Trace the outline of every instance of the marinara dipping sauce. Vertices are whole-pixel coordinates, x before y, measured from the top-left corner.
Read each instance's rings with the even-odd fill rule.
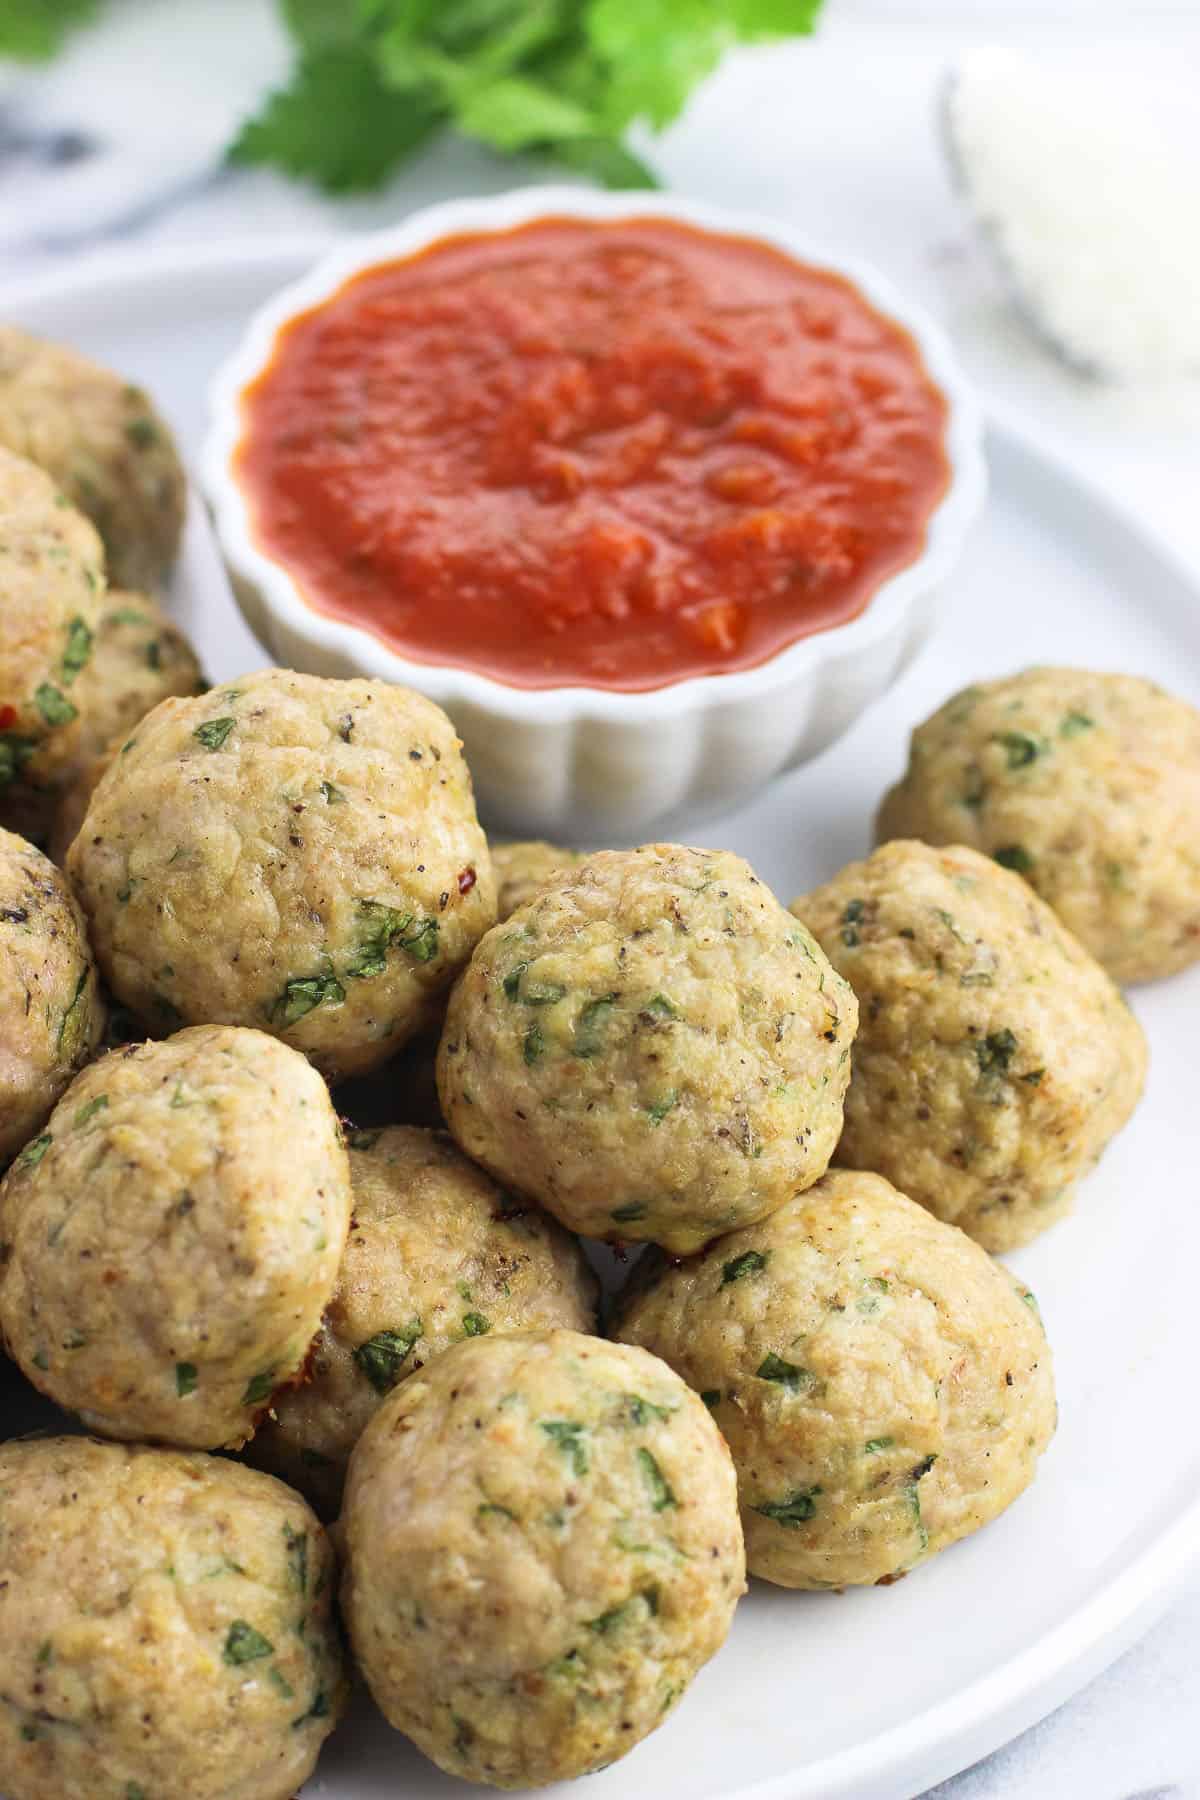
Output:
[[[521,689],[571,685],[631,691],[758,665],[792,642],[856,617],[885,578],[920,555],[928,518],[946,487],[945,405],[908,333],[872,308],[850,282],[760,243],[649,216],[609,222],[546,217],[515,229],[444,238],[411,258],[369,268],[279,333],[271,364],[245,393],[239,472],[260,546],[288,569],[314,609],[367,628],[408,659],[469,668]]]

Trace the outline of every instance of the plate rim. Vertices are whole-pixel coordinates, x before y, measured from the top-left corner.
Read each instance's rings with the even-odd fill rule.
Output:
[[[879,1781],[920,1784],[888,1789],[892,1800],[960,1771],[1034,1725],[1100,1673],[1168,1610],[1175,1585],[1200,1563],[1200,1499],[1200,1493],[1176,1511],[1155,1537],[1089,1598],[1039,1638],[945,1700],[934,1703],[904,1722],[814,1761],[727,1792],[723,1800],[856,1800],[856,1796],[880,1793]],[[284,232],[264,240],[231,235],[203,243],[120,246],[21,277],[6,288],[4,315],[27,321],[40,306],[75,300],[96,305],[125,284],[168,286],[220,273],[291,281],[354,232]],[[1200,570],[1181,548],[1138,514],[1135,507],[1072,457],[1068,447],[991,394],[979,394],[987,440],[1042,468],[1119,528],[1140,552],[1156,560],[1195,599],[1200,637]]]

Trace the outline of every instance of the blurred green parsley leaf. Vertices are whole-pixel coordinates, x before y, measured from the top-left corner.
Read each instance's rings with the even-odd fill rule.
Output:
[[[297,52],[289,84],[271,95],[241,129],[229,152],[234,163],[269,165],[335,193],[374,189],[437,129],[450,126],[496,152],[546,154],[612,187],[654,186],[654,174],[623,142],[634,123],[659,131],[680,114],[691,92],[734,46],[811,32],[823,0],[276,0]],[[100,0],[0,0],[0,55],[46,60],[59,49],[68,31],[99,11]]]
[[[335,192],[375,187],[440,125],[451,126],[495,151],[547,154],[611,186],[653,186],[654,175],[622,142],[634,122],[660,130],[678,116],[691,92],[733,45],[807,33],[814,27],[822,0],[281,0],[283,15],[299,49],[292,79],[243,128],[230,153],[236,162],[274,165]]]
[[[0,56],[33,61],[50,60],[58,51],[71,28],[88,21],[98,9],[101,0],[0,0]]]

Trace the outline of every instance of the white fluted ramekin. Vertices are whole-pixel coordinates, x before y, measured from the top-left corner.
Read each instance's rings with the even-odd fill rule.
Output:
[[[928,636],[937,618],[944,581],[986,493],[978,409],[940,330],[866,264],[828,252],[788,225],[660,194],[622,194],[545,187],[430,206],[389,229],[346,242],[255,313],[237,350],[214,378],[203,478],[220,542],[250,627],[281,664],[329,676],[369,675],[412,686],[446,707],[463,739],[485,823],[510,832],[590,843],[640,840],[728,810],[779,773],[819,754],[889,687]],[[924,550],[914,562],[882,583],[860,617],[789,645],[757,668],[684,680],[649,692],[622,693],[572,686],[527,691],[458,667],[406,660],[367,630],[324,615],[308,603],[294,577],[258,543],[234,457],[243,431],[242,394],[271,361],[278,330],[373,265],[411,256],[448,234],[508,229],[546,215],[609,220],[640,215],[663,216],[714,231],[758,239],[805,262],[833,270],[854,283],[868,302],[908,330],[947,403],[946,450],[951,472],[948,489],[928,521]]]

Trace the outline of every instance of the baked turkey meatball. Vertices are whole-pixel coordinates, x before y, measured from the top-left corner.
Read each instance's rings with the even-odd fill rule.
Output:
[[[103,583],[101,545],[90,523],[68,504],[48,476],[34,465],[0,448],[0,814],[8,823],[36,829],[36,803],[27,796],[23,808],[12,810],[21,790],[41,790],[57,781],[76,753],[80,735],[79,708],[73,695],[76,680],[90,658]]]
[[[535,895],[549,878],[586,860],[581,852],[557,846],[541,840],[493,843],[490,847],[498,894],[497,919],[502,922]]]
[[[324,1084],[303,1058],[263,1033],[215,1026],[191,1028],[168,1040],[112,1052],[77,1076],[38,1137],[18,1156],[0,1187],[0,1325],[8,1348],[33,1385],[106,1436],[215,1448],[244,1442],[275,1391],[300,1371],[334,1286],[351,1214],[347,1159]]]
[[[248,1449],[252,1460],[294,1483],[327,1517],[337,1514],[349,1452],[386,1394],[457,1341],[496,1332],[563,1326],[586,1332],[595,1329],[596,1282],[577,1242],[538,1208],[514,1201],[460,1153],[445,1134],[410,1127],[350,1131],[348,1138],[354,1217],[335,1293],[329,1303],[309,1361],[306,1384],[281,1394]]]
[[[101,605],[91,659],[81,675],[74,695],[81,713],[81,735],[75,765],[57,801],[49,848],[56,861],[62,862],[84,816],[98,780],[136,724],[164,697],[202,693],[206,685],[193,647],[156,600],[146,594],[109,590]]]
[[[15,1800],[288,1800],[308,1777],[345,1697],[340,1648],[332,1614],[333,1562],[326,1536],[304,1502],[279,1482],[220,1458],[59,1437],[0,1444],[0,1791]]]
[[[1139,982],[1169,975],[1200,957],[1200,712],[1143,678],[1059,668],[1036,668],[958,693],[913,733],[908,771],[881,806],[877,835],[971,845],[1023,876],[1118,982]]]
[[[1023,880],[972,850],[901,841],[887,844],[793,905],[858,995],[860,1020],[843,1134],[835,1159],[844,1166],[879,1172],[942,1219],[959,1225],[993,1252],[1025,1243],[1070,1208],[1074,1184],[1095,1165],[1108,1141],[1128,1120],[1141,1094],[1148,1055],[1143,1033],[1109,977]]]
[[[750,1572],[787,1587],[822,1588],[874,1582],[903,1572],[998,1516],[1028,1485],[1057,1422],[1050,1355],[1032,1295],[959,1230],[943,1224],[876,1175],[836,1170],[762,1222],[711,1244],[700,1257],[672,1265],[652,1251],[634,1273],[618,1336],[658,1353],[703,1395],[734,1454]]]
[[[91,519],[104,542],[110,578],[117,587],[141,589],[161,585],[178,550],[185,508],[186,482],[172,434],[143,390],[67,347],[40,339],[11,326],[0,326],[0,444],[44,468],[74,506]]]
[[[764,1216],[824,1172],[839,1134],[857,1010],[853,994],[802,926],[796,924],[741,859],[728,853],[654,844],[638,850],[601,853],[562,873],[484,939],[451,999],[439,1057],[439,1089],[448,1125],[464,1149],[505,1183],[533,1195],[569,1227],[599,1239],[652,1239],[679,1253],[691,1252],[717,1233]]]
[[[104,1031],[105,1013],[82,916],[62,874],[41,853],[23,839],[0,828],[0,1167],[37,1132],[77,1070],[89,1060]]]
[[[347,1563],[341,1599],[351,1641],[372,1692],[389,1721],[450,1773],[502,1787],[521,1788],[586,1774],[624,1754],[660,1723],[725,1637],[744,1582],[743,1547],[730,1454],[702,1404],[664,1364],[644,1352],[566,1331],[475,1338],[456,1346],[397,1389],[369,1424],[352,1457],[342,1524]]]
[[[486,843],[476,820],[470,780],[453,727],[440,708],[411,691],[372,680],[341,681],[267,669],[200,698],[165,700],[143,721],[100,781],[67,860],[91,924],[98,957],[114,994],[154,1031],[186,1023],[220,1022],[268,1029],[305,1053],[332,1080],[384,1062],[441,1010],[445,991],[494,917],[495,895]]]

